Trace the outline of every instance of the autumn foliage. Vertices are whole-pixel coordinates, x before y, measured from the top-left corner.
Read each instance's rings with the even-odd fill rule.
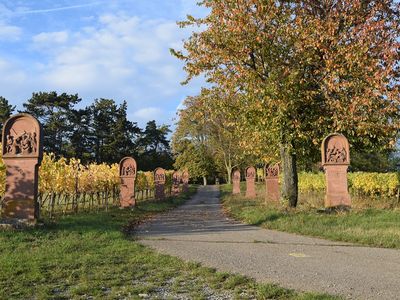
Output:
[[[284,172],[283,195],[292,207],[297,205],[297,162],[298,158],[314,161],[318,160],[319,146],[324,136],[332,132],[340,132],[347,137],[353,149],[387,149],[394,146],[400,125],[399,61],[400,47],[399,3],[392,0],[369,1],[361,0],[287,1],[265,0],[204,0],[199,4],[209,9],[209,14],[203,18],[189,17],[179,25],[197,28],[184,43],[184,51],[171,50],[175,56],[184,61],[188,81],[197,76],[204,76],[213,89],[223,90],[232,99],[240,99],[237,109],[240,113],[234,124],[235,132],[244,133],[239,143],[249,156],[257,157],[256,161],[267,163],[277,159],[281,160]],[[215,111],[230,115],[228,107],[233,104],[214,99],[221,105],[210,104]]]

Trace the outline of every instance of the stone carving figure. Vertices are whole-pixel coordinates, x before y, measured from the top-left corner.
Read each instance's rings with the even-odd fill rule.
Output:
[[[268,165],[266,168],[266,176],[267,178],[271,178],[278,177],[279,175],[279,165],[277,164],[273,165]]]
[[[36,132],[33,132],[31,136],[32,149],[35,154],[37,151],[37,137]]]
[[[22,154],[25,155],[29,154],[33,152],[31,140],[31,135],[25,132],[24,132],[20,138],[21,150]]]
[[[232,177],[233,181],[239,181],[239,183],[241,179],[240,175],[240,171],[238,172],[234,171],[236,172],[234,172]]]
[[[253,168],[248,168],[246,174],[247,174],[247,178],[249,178],[254,179],[255,177],[255,169]]]
[[[347,159],[347,153],[345,149],[345,147],[337,148],[337,145],[333,145],[333,147],[331,148],[327,148],[326,153],[326,161],[330,163],[345,163]]]
[[[5,154],[16,155],[20,154],[25,155],[37,154],[37,144],[38,146],[37,136],[36,132],[28,132],[24,131],[20,134],[15,133],[15,135],[9,134],[6,137],[6,143]]]
[[[136,170],[135,166],[132,164],[122,168],[122,174],[120,175],[125,176],[134,176],[136,174]]]
[[[322,164],[349,164],[349,148],[347,139],[343,135],[337,134],[333,134],[328,136],[328,137],[324,139],[323,146],[322,150],[323,158]]]
[[[7,135],[6,140],[7,140],[6,147],[6,154],[16,154],[16,146],[14,138],[12,135]]]
[[[154,172],[155,193],[155,198],[160,200],[165,198],[165,192],[164,187],[166,179],[165,172],[166,171],[162,168],[157,168]]]
[[[165,175],[163,174],[155,174],[155,181],[160,182],[165,182]]]

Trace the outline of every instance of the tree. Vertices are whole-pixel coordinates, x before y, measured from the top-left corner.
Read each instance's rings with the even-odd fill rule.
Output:
[[[194,97],[188,97],[184,102],[185,108],[180,111],[178,125],[174,135],[175,144],[183,140],[191,140],[193,145],[198,148],[200,152],[207,151],[208,155],[204,157],[212,157],[211,161],[215,164],[215,168],[226,174],[227,182],[231,182],[232,169],[244,163],[246,154],[241,144],[241,138],[244,131],[239,129],[241,124],[240,119],[241,114],[237,96],[228,94],[217,88],[207,89],[203,88],[200,94]]]
[[[1,96],[0,97],[0,124],[1,128],[2,128],[5,122],[13,113],[15,109],[15,106],[12,106],[7,99]],[[2,131],[0,131],[0,140],[2,140]]]
[[[59,156],[66,156],[66,146],[68,143],[68,137],[73,129],[73,127],[69,121],[69,117],[73,108],[73,106],[81,101],[77,94],[73,95],[69,95],[65,93],[59,95],[55,91],[51,92],[45,92],[33,93],[31,98],[27,102],[23,104],[24,112],[31,114],[39,120],[43,126],[44,132],[44,144],[43,146],[45,151],[54,153]]]
[[[190,173],[191,177],[196,178],[203,178],[203,183],[206,184],[208,176],[212,175],[213,167],[215,162],[207,142],[206,119],[200,103],[199,98],[193,97],[188,97],[184,102],[185,109],[179,110],[179,118],[172,139],[172,149],[175,159],[175,167],[182,170],[187,169]]]
[[[204,145],[197,146],[191,141],[187,139],[181,139],[183,140],[176,141],[173,145],[173,151],[175,155],[175,159],[174,168],[182,170],[187,170],[192,178],[203,178],[203,185],[207,185],[207,177],[213,174],[215,170],[213,158],[207,150]]]
[[[146,171],[149,170],[153,170],[158,167],[162,167],[166,169],[172,168],[173,160],[169,143],[167,135],[171,132],[168,125],[162,125],[158,126],[154,120],[147,123],[145,128],[141,136],[138,141],[139,155],[141,162],[141,169]]]
[[[253,129],[262,140],[268,139],[279,151],[284,173],[283,196],[291,206],[297,206],[297,156],[315,156],[323,137],[329,132],[340,132],[346,135],[352,144],[358,148],[376,147],[383,148],[394,145],[399,126],[399,4],[393,1],[343,0],[308,1],[242,0],[203,1],[199,4],[211,9],[209,15],[199,19],[189,16],[187,20],[179,24],[183,27],[198,26],[202,31],[193,33],[184,44],[185,52],[172,50],[173,54],[184,61],[188,77],[186,82],[195,76],[205,74],[207,80],[222,89],[243,95],[242,111],[247,114],[247,127]],[[254,152],[259,157],[265,154]]]
[[[93,149],[94,143],[92,136],[92,130],[91,126],[92,122],[92,116],[91,112],[89,108],[83,108],[85,109],[72,110],[69,112],[68,117],[69,123],[71,124],[71,128],[70,133],[68,137],[69,142],[66,147],[66,157],[73,157],[79,159],[84,163],[88,163],[94,160],[93,153]]]
[[[113,139],[112,135],[113,129],[115,125],[115,117],[117,109],[117,106],[114,100],[101,98],[102,99],[95,99],[94,103],[90,107],[91,113],[93,118],[92,127],[92,136],[94,144],[94,155],[96,163],[104,162],[108,162],[113,161],[113,158],[115,149],[111,147]]]
[[[136,123],[129,121],[127,117],[127,102],[123,101],[116,111],[115,120],[115,124],[113,127],[111,132],[112,138],[111,146],[114,150],[114,156],[116,156],[119,161],[122,157],[127,156],[132,156],[136,157],[138,154],[138,145],[137,145],[141,132]]]
[[[77,158],[86,163],[94,162],[101,163],[117,163],[125,156],[132,156],[136,157],[145,152],[145,165],[152,167],[160,163],[163,168],[170,168],[173,163],[167,137],[170,131],[167,125],[157,126],[154,120],[149,122],[143,133],[136,123],[129,120],[127,114],[128,106],[125,100],[119,105],[112,99],[95,99],[91,105],[81,109],[76,109],[75,105],[81,101],[78,95],[58,94],[54,92],[33,93],[32,98],[23,104],[25,111],[36,117],[42,124],[44,128],[44,150],[68,158]],[[0,98],[0,110],[3,101],[5,110],[4,116],[11,114],[6,109],[12,110],[7,101]]]
[[[137,148],[136,144],[141,131],[136,124],[128,120],[127,115],[127,104],[125,100],[121,105],[117,105],[114,100],[101,98],[96,100],[90,107],[90,111],[92,116],[92,139],[94,146],[94,155],[96,162],[100,162],[115,163],[120,161],[123,157],[128,155],[135,156],[137,155]]]

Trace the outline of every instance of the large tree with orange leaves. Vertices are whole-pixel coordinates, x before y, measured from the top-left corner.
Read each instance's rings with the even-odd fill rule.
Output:
[[[248,111],[247,126],[262,134],[262,127],[268,128],[267,137],[273,140],[265,147],[279,147],[284,173],[283,195],[292,207],[297,205],[297,181],[296,158],[300,155],[310,155],[316,151],[324,135],[334,131],[344,133],[355,147],[389,147],[394,144],[399,127],[399,4],[392,0],[324,0],[320,1],[247,0],[204,0],[200,4],[210,9],[209,15],[199,19],[188,16],[187,20],[180,23],[182,27],[199,25],[199,31],[193,33],[184,44],[184,52],[172,51],[176,56],[184,61],[189,80],[193,77],[203,74],[207,80],[223,89],[243,95],[247,99],[242,111]]]

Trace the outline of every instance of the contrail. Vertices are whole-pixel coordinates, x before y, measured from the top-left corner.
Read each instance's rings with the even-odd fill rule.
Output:
[[[98,5],[104,3],[104,1],[96,1],[98,2],[94,2],[86,4],[77,5],[60,7],[45,9],[30,10],[17,12],[15,12],[13,13],[17,15],[30,14],[36,14],[54,12],[68,10],[83,8]]]

